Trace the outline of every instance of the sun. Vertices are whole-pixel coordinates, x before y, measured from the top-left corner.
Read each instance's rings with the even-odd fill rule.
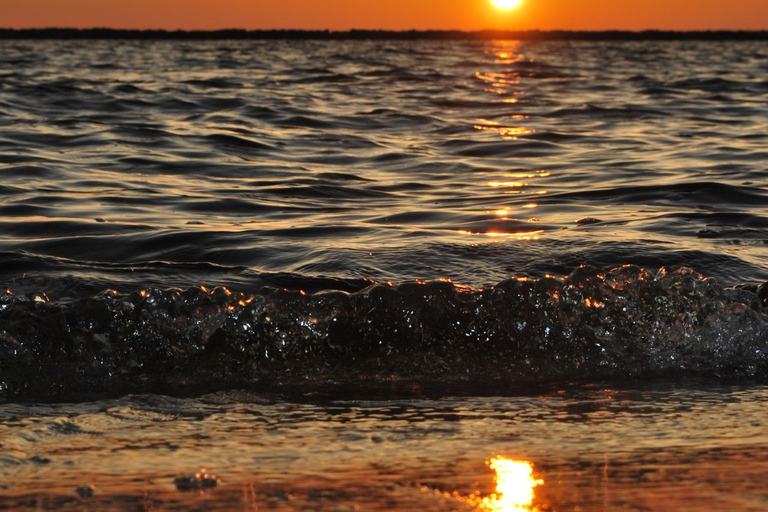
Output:
[[[522,4],[523,0],[490,0],[496,8],[504,10],[510,10],[518,7]]]

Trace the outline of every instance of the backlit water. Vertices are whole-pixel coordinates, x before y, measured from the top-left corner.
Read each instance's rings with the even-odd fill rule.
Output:
[[[300,277],[391,280],[447,278],[471,286],[491,286],[513,274],[568,273],[583,262],[606,268],[632,262],[647,267],[682,264],[731,284],[768,280],[765,265],[768,201],[765,187],[768,128],[768,53],[763,42],[236,42],[3,42],[0,53],[1,273],[9,288],[63,298],[99,293],[108,287],[127,292],[144,286],[228,285],[247,292],[267,273],[290,273]]]
[[[768,51],[762,42],[16,41],[0,41],[0,280],[0,414],[0,510],[400,510],[469,511],[764,510],[768,507],[765,405],[768,370],[768,266]]]

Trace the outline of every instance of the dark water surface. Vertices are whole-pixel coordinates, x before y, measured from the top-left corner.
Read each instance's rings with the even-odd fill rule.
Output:
[[[46,291],[51,300],[87,296],[112,287],[124,293],[146,287],[228,286],[250,293],[270,272],[296,275],[287,288],[326,287],[302,282],[317,277],[388,280],[447,278],[469,286],[492,286],[514,274],[569,273],[582,262],[605,268],[631,263],[652,268],[681,264],[728,284],[765,281],[768,228],[766,181],[768,150],[768,52],[762,42],[303,42],[251,42],[3,41],[0,45],[0,276],[15,293]]]

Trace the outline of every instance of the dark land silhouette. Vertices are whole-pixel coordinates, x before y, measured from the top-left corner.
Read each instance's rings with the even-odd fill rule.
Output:
[[[498,39],[521,40],[635,40],[639,41],[654,40],[666,41],[673,40],[768,40],[768,31],[663,31],[657,30],[635,31],[566,31],[562,30],[550,31],[529,30],[523,31],[490,30],[474,31],[444,30],[412,30],[402,31],[380,30],[355,30],[341,31],[319,30],[255,30],[233,29],[209,31],[194,30],[190,31],[142,30],[132,30],[101,28],[79,29],[67,28],[13,29],[0,29],[0,39],[68,39],[195,40],[259,40],[282,39],[309,40],[487,40]]]

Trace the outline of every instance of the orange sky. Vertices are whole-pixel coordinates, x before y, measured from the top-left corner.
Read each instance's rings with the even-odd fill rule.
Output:
[[[730,29],[759,30],[768,29],[768,0],[525,0],[521,7],[506,14],[493,7],[489,0],[0,0],[0,27],[26,28],[31,27],[100,27],[123,28],[206,29],[236,28],[257,29],[285,28],[342,30],[354,28],[404,30],[409,29],[447,29],[478,30],[482,29],[541,30],[560,29],[583,30],[624,29],[632,30],[653,29],[678,30]]]

